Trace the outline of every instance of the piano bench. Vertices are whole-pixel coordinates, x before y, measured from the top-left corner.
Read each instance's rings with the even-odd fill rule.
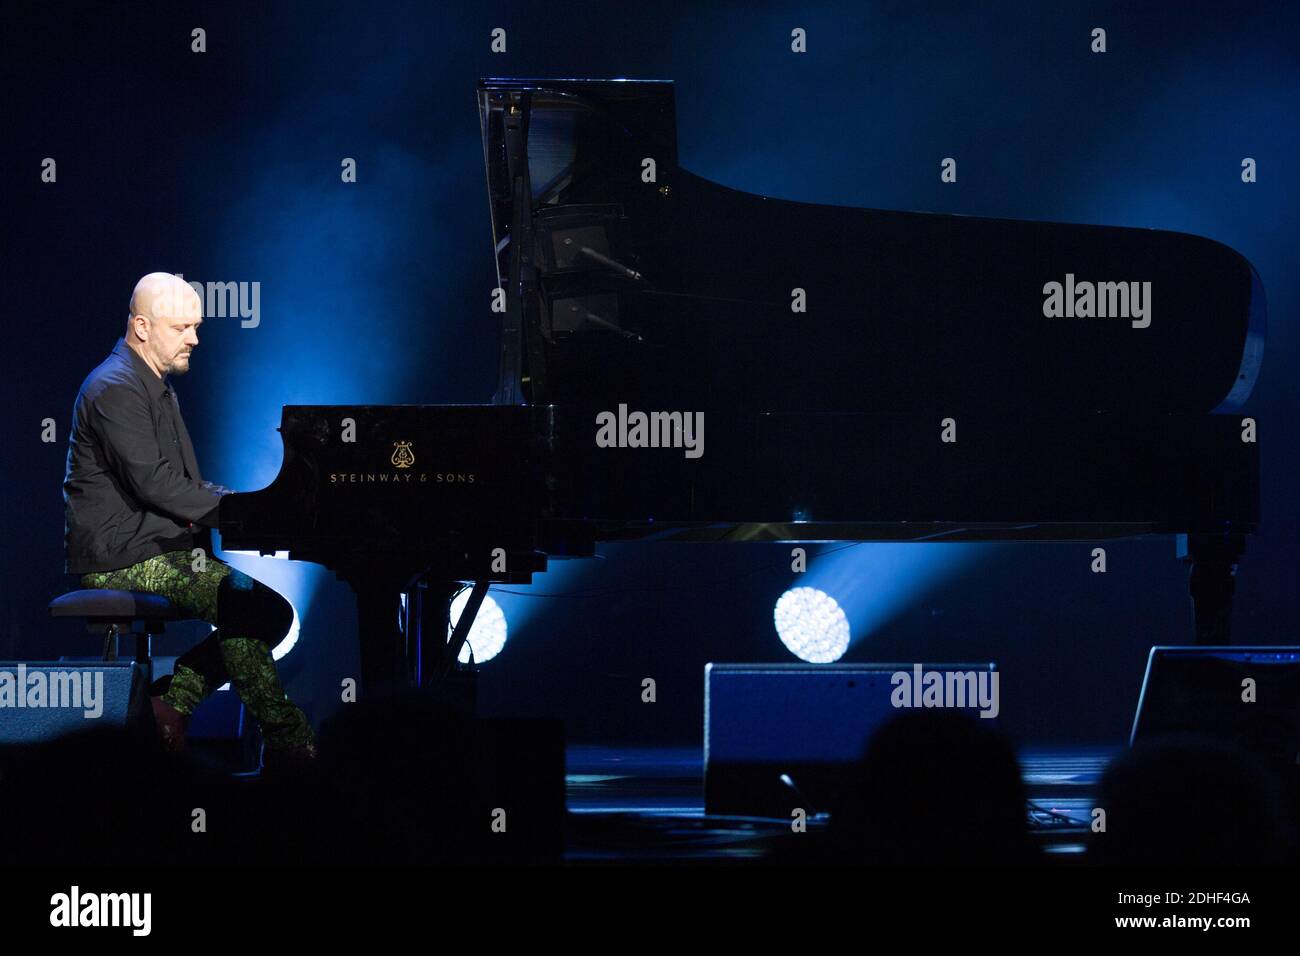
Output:
[[[84,620],[88,631],[103,635],[103,660],[117,661],[120,635],[124,632],[135,638],[135,659],[143,668],[148,680],[152,683],[152,635],[165,633],[165,622],[186,619],[190,616],[173,606],[167,598],[156,594],[108,589],[84,589],[66,593],[54,599],[48,606],[51,617],[57,619],[79,618]]]

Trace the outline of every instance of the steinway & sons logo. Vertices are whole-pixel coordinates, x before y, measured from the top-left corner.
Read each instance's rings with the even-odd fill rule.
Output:
[[[395,441],[389,462],[394,466],[394,470],[367,472],[331,473],[328,478],[331,485],[346,484],[385,484],[389,485],[442,484],[476,484],[476,472],[416,472],[412,470],[416,460],[412,441]]]
[[[405,469],[411,467],[415,461],[412,449],[412,443],[408,441],[404,442],[400,441],[394,443],[395,449],[390,461],[399,469]]]

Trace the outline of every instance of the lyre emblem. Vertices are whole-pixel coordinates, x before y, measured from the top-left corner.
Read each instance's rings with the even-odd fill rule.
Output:
[[[395,450],[391,458],[392,464],[398,468],[403,469],[411,467],[414,463],[415,459],[412,449],[412,441],[394,442]]]

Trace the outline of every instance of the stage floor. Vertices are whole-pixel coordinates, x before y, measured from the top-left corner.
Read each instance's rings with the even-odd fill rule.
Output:
[[[568,815],[565,860],[573,863],[740,862],[758,860],[795,838],[789,819],[704,815],[703,765],[701,748],[669,748],[570,746],[567,751],[566,784]],[[1082,855],[1090,824],[1093,790],[1116,748],[1032,748],[1018,754],[1029,799],[1025,820],[1045,853],[1065,863]],[[810,817],[808,832],[826,830],[828,817]]]

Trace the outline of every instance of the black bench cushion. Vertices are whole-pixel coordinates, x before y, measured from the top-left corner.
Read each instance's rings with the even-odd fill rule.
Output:
[[[139,619],[171,620],[180,619],[182,615],[167,598],[156,594],[108,589],[86,589],[69,592],[56,598],[48,605],[52,617],[81,617],[95,619],[129,621]]]

